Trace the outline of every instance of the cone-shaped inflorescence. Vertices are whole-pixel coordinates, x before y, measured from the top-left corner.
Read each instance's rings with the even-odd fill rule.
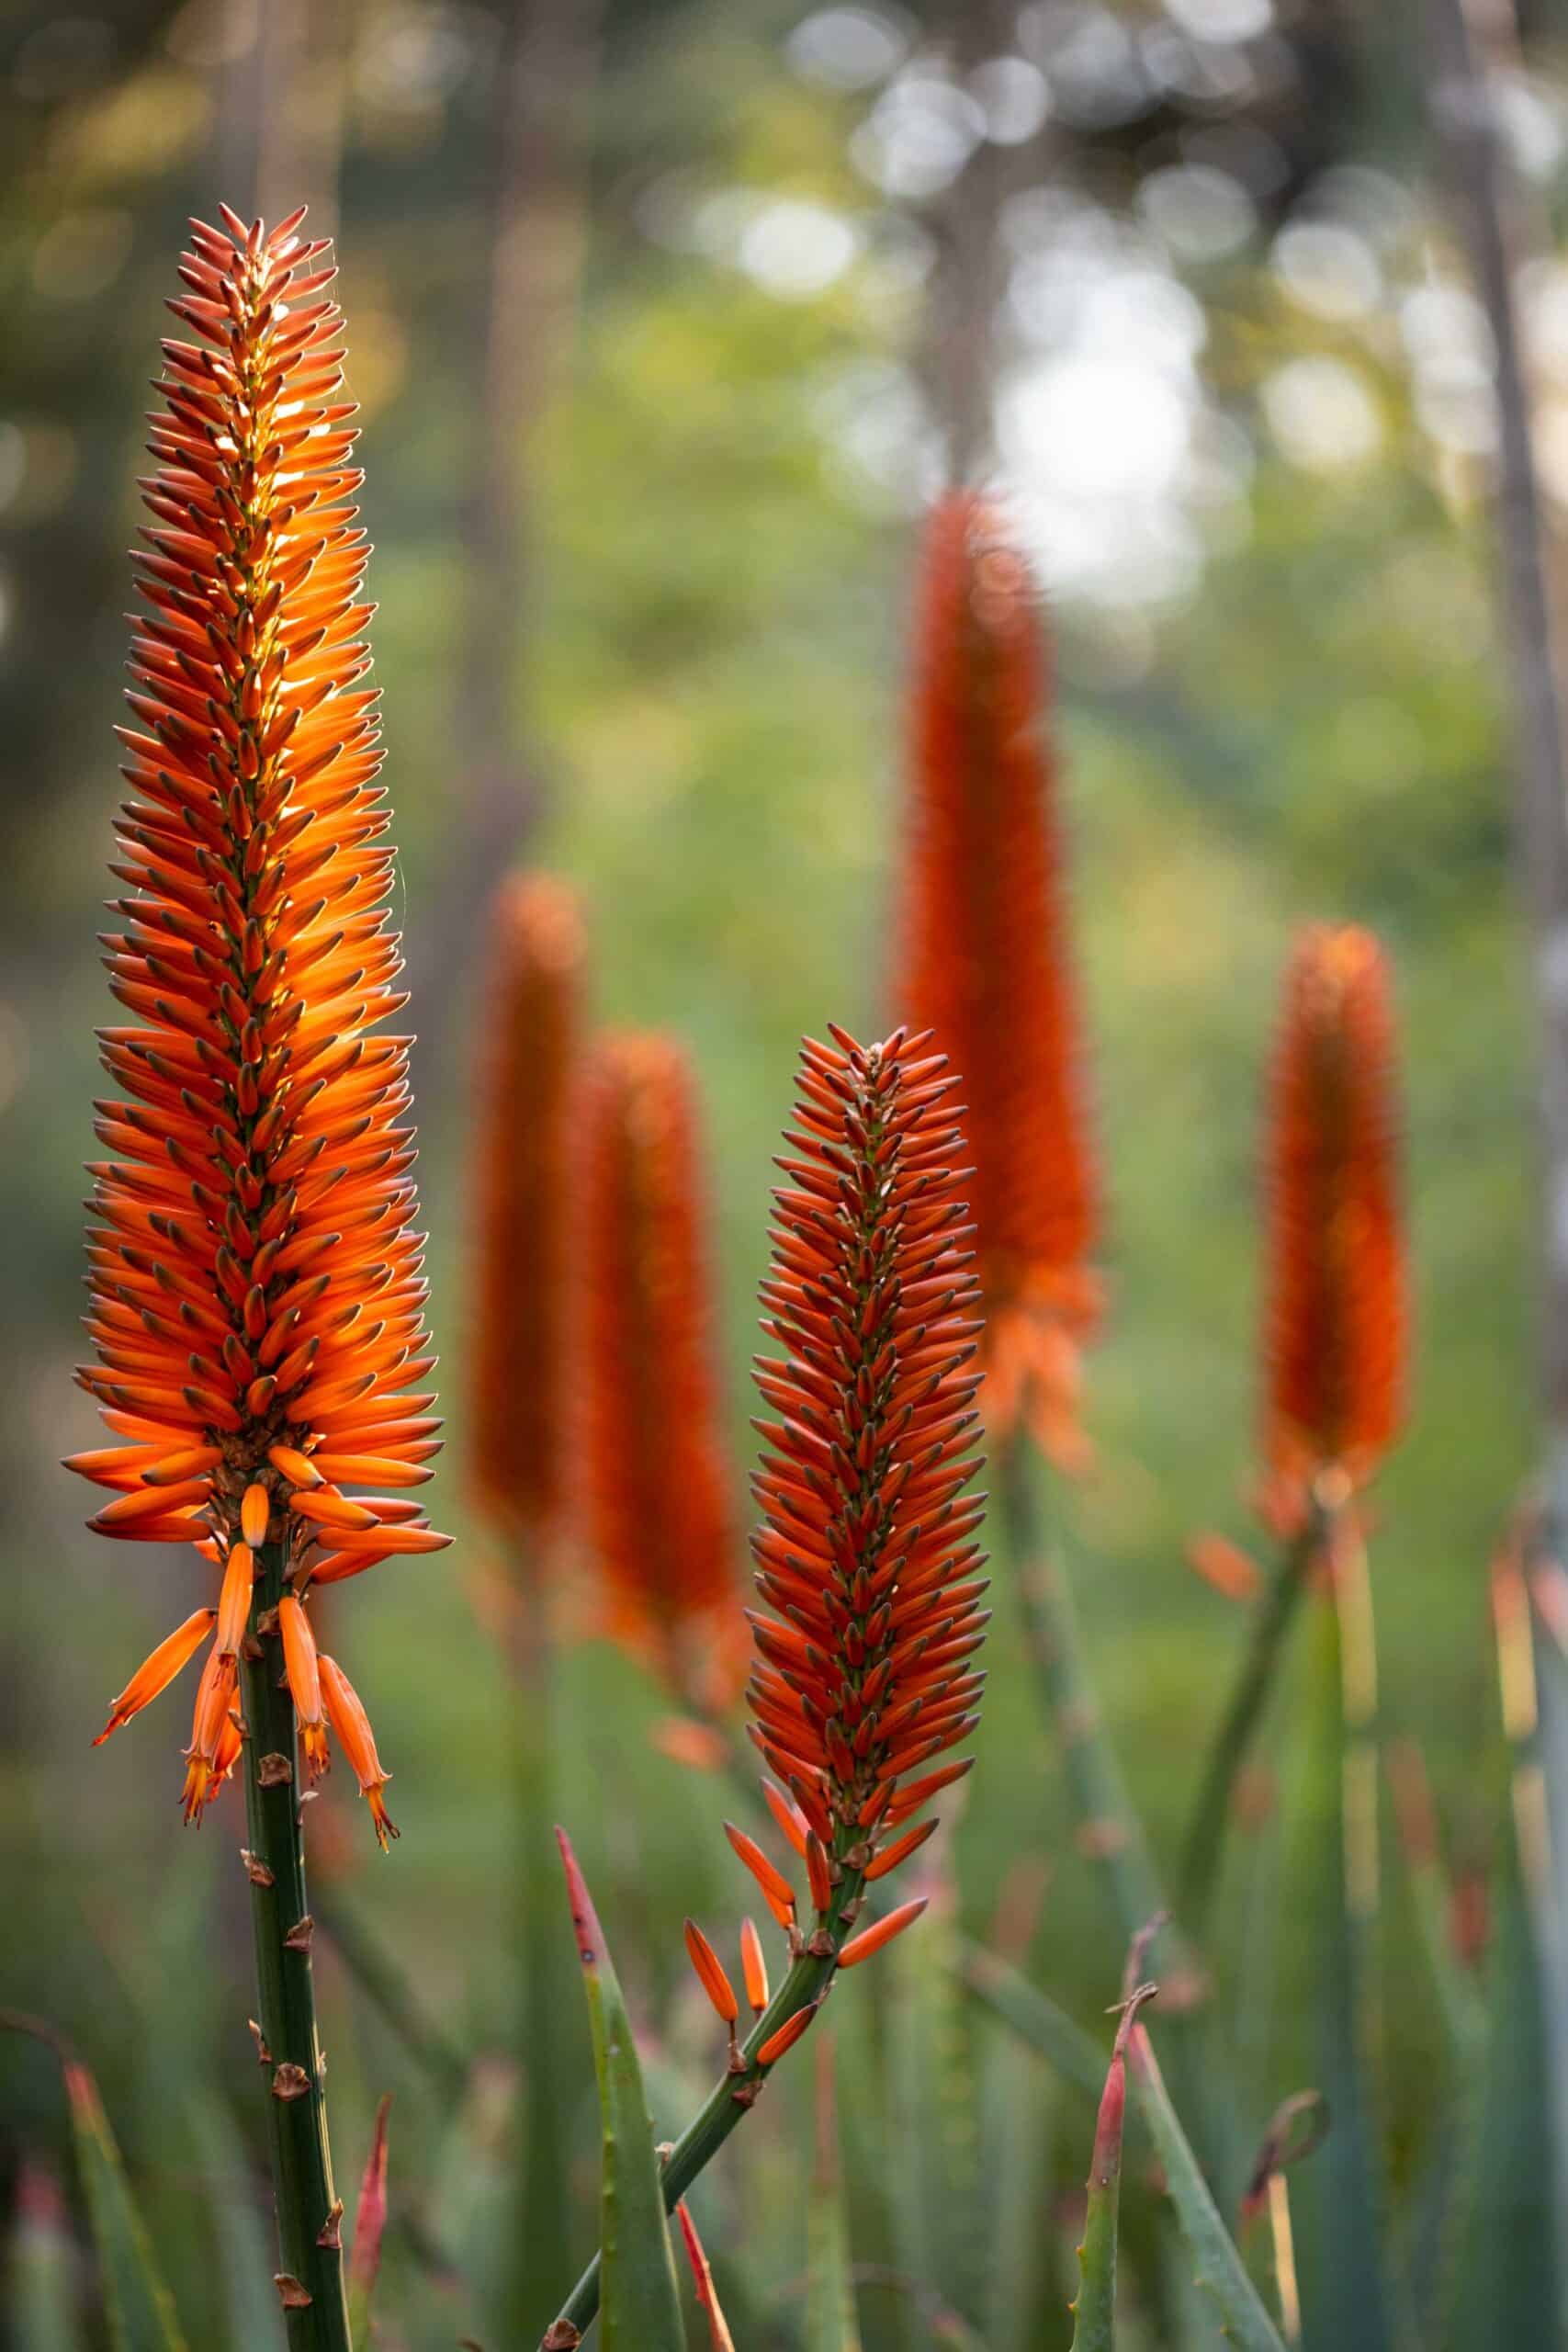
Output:
[[[472,1339],[471,1459],[473,1480],[481,1505],[536,1548],[558,1531],[565,1492],[565,1381],[569,1117],[578,1058],[587,944],[576,899],[567,886],[548,876],[526,874],[503,884],[494,906],[485,1060],[480,1079],[476,1212],[475,1313]]]
[[[917,626],[908,767],[908,810],[898,924],[896,1010],[931,1032],[963,1078],[987,1332],[986,1419],[998,1436],[1026,1419],[1050,1453],[1068,1462],[1080,1451],[1075,1414],[1078,1347],[1097,1319],[1098,1288],[1087,1266],[1097,1227],[1097,1177],[1079,1078],[1077,1012],[1067,941],[1067,907],[1054,763],[1044,729],[1048,678],[1035,584],[996,506],[970,492],[944,498],[929,523]]]
[[[805,1046],[784,1186],[776,1195],[773,1268],[761,1294],[778,1357],[759,1360],[758,1386],[778,1419],[758,1424],[766,1449],[755,1483],[765,1522],[754,1540],[760,1593],[773,1613],[752,1617],[757,1658],[749,1691],[752,1736],[779,1782],[769,1801],[805,1863],[819,1929],[837,1915],[841,1886],[886,1875],[935,1826],[915,1816],[968,1765],[939,1760],[973,1728],[983,1678],[974,1668],[986,1621],[978,1535],[984,1499],[965,1492],[976,1472],[979,1303],[952,1080],[928,1037],[899,1033],[867,1049],[834,1028],[834,1045]],[[731,1832],[776,1917],[793,1917],[794,1893]]]
[[[105,940],[111,985],[131,1023],[102,1032],[104,1062],[124,1098],[98,1103],[96,1133],[112,1157],[93,1166],[89,1328],[98,1361],[79,1374],[118,1442],[70,1465],[114,1493],[92,1525],[121,1539],[191,1542],[216,1567],[209,1601],[152,1656],[112,1708],[110,1731],[146,1703],[210,1635],[187,1758],[186,1814],[195,1819],[242,1753],[235,1690],[260,1634],[277,1635],[312,1774],[325,1763],[329,1724],[344,1741],[385,1844],[384,1776],[353,1690],[316,1650],[304,1608],[310,1588],[444,1543],[400,1491],[423,1483],[435,1445],[426,1340],[404,1039],[377,1029],[400,1008],[399,945],[383,911],[393,880],[362,595],[367,547],[351,503],[359,483],[327,245],[300,240],[298,214],[268,236],[225,211],[226,233],[196,223],[175,311],[195,340],[166,342],[138,571],[126,803],[118,826],[118,928]]]
[[[1396,1436],[1403,1418],[1407,1310],[1397,1165],[1396,1042],[1387,962],[1376,939],[1359,927],[1314,926],[1301,933],[1287,972],[1267,1145],[1271,1260],[1264,1343],[1268,1374],[1263,1442],[1275,1503],[1286,1513],[1314,1475],[1332,1465],[1359,1486],[1371,1476]]]
[[[706,1712],[730,1698],[744,1660],[736,1633],[736,1525],[725,1467],[715,1355],[696,1087],[683,1051],[663,1035],[626,1033],[602,1039],[587,1061],[581,1092],[576,1344],[575,1483],[584,1532],[602,1588],[607,1630],[663,1675],[675,1693]]]

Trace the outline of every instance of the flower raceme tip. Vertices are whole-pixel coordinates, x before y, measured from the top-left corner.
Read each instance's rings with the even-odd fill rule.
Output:
[[[124,805],[112,871],[125,887],[105,962],[130,1023],[101,1032],[104,1062],[122,1098],[98,1102],[88,1252],[94,1363],[78,1374],[118,1442],[69,1462],[112,1496],[91,1523],[121,1541],[189,1541],[220,1569],[221,1589],[187,1758],[186,1816],[196,1819],[241,1752],[233,1702],[235,1652],[257,1633],[243,1578],[263,1559],[292,1586],[278,1627],[304,1681],[309,1587],[446,1544],[404,1501],[343,1491],[416,1484],[436,1448],[415,1190],[405,1039],[379,1027],[405,1001],[385,904],[393,879],[362,599],[367,545],[355,520],[353,424],[327,243],[304,239],[299,213],[269,234],[224,209],[222,229],[194,222],[174,311],[194,340],[166,340],[137,571]],[[200,1647],[199,1611],[154,1651],[110,1711],[109,1731],[146,1703]],[[305,1735],[313,1770],[325,1751],[320,1706]]]

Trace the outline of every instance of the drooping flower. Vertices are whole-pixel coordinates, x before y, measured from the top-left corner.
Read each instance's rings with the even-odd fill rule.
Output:
[[[777,1780],[769,1802],[806,1865],[813,1908],[823,1928],[847,1880],[882,1877],[924,1840],[934,1823],[911,1819],[970,1767],[936,1761],[973,1730],[983,1678],[973,1664],[985,1627],[981,1498],[966,1493],[976,1470],[979,1306],[952,1079],[928,1036],[900,1033],[866,1049],[835,1028],[832,1046],[805,1046],[783,1189],[777,1192],[772,1272],[761,1293],[779,1356],[758,1362],[758,1388],[778,1419],[758,1424],[766,1450],[754,1485],[765,1519],[754,1540],[758,1589],[772,1614],[752,1616],[756,1659],[749,1693],[751,1736]],[[781,1921],[794,1918],[794,1891],[748,1837],[731,1827],[728,1834]]]
[[[578,1237],[576,1490],[589,1551],[602,1586],[609,1631],[664,1674],[674,1692],[708,1712],[731,1695],[740,1660],[736,1571],[737,1544],[720,1425],[695,1084],[683,1052],[669,1038],[630,1032],[602,1039],[587,1061],[581,1102],[581,1174]]]
[[[1288,1515],[1312,1476],[1332,1465],[1359,1486],[1371,1477],[1399,1432],[1404,1413],[1407,1301],[1398,1175],[1397,1046],[1387,960],[1376,938],[1358,926],[1320,926],[1303,931],[1290,960],[1271,1085],[1267,1146],[1269,1265],[1264,1338],[1267,1374],[1262,1449],[1277,1510]]]
[[[72,1458],[71,1466],[113,1493],[91,1524],[121,1539],[190,1542],[223,1573],[187,1758],[186,1817],[197,1817],[239,1755],[235,1647],[255,1637],[257,1616],[244,1602],[242,1548],[300,1603],[311,1585],[445,1543],[407,1503],[378,1492],[423,1484],[436,1447],[428,1373],[405,1040],[378,1027],[400,1008],[399,944],[384,912],[393,877],[362,599],[367,542],[355,524],[353,428],[327,243],[301,240],[298,213],[269,235],[224,209],[224,231],[195,223],[174,311],[197,340],[166,342],[138,574],[127,777],[113,872],[126,887],[105,961],[131,1023],[101,1032],[104,1063],[124,1098],[99,1102],[89,1264],[95,1363],[78,1374],[119,1443]],[[200,1645],[194,1617],[151,1657],[110,1713],[110,1731],[145,1702]]]
[[[958,492],[938,504],[928,526],[916,636],[906,837],[897,923],[896,1011],[932,1034],[962,1076],[987,1330],[985,1414],[998,1437],[1025,1420],[1056,1460],[1071,1464],[1083,1453],[1076,1410],[1079,1350],[1098,1318],[1100,1291],[1088,1265],[1098,1226],[1098,1181],[1080,1080],[1077,1008],[1067,935],[1067,905],[1055,763],[1045,729],[1049,681],[1035,584],[998,507],[977,494]]]
[[[565,1487],[566,1351],[570,1101],[578,1061],[586,945],[576,899],[565,885],[547,876],[528,874],[504,883],[494,906],[486,1058],[479,1090],[471,1437],[473,1478],[481,1503],[536,1547],[558,1529]]]

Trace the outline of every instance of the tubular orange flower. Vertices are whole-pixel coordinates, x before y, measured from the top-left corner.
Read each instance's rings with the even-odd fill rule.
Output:
[[[101,1033],[105,1066],[128,1099],[100,1102],[89,1262],[96,1363],[78,1374],[121,1443],[71,1463],[115,1495],[91,1523],[121,1539],[188,1542],[231,1565],[220,1644],[210,1653],[187,1777],[187,1813],[199,1815],[228,1745],[242,1545],[264,1558],[255,1608],[273,1606],[282,1574],[306,1584],[321,1541],[411,1550],[391,1505],[339,1496],[336,1477],[371,1486],[405,1484],[433,1451],[426,1340],[404,1040],[377,1031],[400,1006],[398,944],[383,912],[391,880],[362,597],[366,547],[351,502],[359,484],[326,243],[301,242],[299,214],[269,236],[225,213],[226,232],[195,223],[175,311],[197,340],[166,342],[136,586],[144,605],[132,642],[128,800],[118,824],[119,928],[105,939],[111,987],[131,1022]]]
[[[1373,935],[1357,927],[1314,926],[1299,937],[1286,975],[1283,1015],[1274,1066],[1267,1156],[1270,1228],[1270,1268],[1264,1344],[1268,1373],[1263,1445],[1277,1507],[1288,1512],[1304,1481],[1332,1464],[1359,1486],[1371,1476],[1398,1432],[1403,1418],[1407,1306],[1397,1174],[1396,1044],[1387,959]]]
[[[216,1645],[209,1651],[195,1702],[191,1747],[186,1751],[186,1775],[182,1797],[186,1824],[198,1824],[207,1804],[228,1773],[223,1758],[227,1749],[226,1736],[237,1691],[237,1668],[233,1655],[221,1653]]]
[[[781,1419],[759,1426],[766,1449],[756,1484],[766,1522],[755,1540],[759,1590],[778,1617],[753,1619],[752,1736],[811,1826],[806,1844],[817,1911],[847,1871],[868,1874],[904,1775],[966,1736],[983,1679],[971,1667],[984,1632],[982,1557],[973,1541],[984,1506],[963,1493],[974,1476],[978,1301],[945,1060],[902,1033],[867,1050],[834,1029],[835,1046],[806,1046],[784,1189],[777,1193],[773,1272],[761,1293],[783,1359],[759,1363],[758,1387]],[[728,1831],[773,1905],[777,1874]],[[931,1775],[918,1802],[942,1783]]]
[[[547,876],[516,876],[502,886],[494,906],[486,1058],[479,1087],[471,1416],[472,1472],[479,1500],[537,1544],[556,1531],[563,1504],[569,1107],[579,1056],[586,944],[576,899],[565,885]]]
[[[325,1712],[370,1809],[375,1831],[383,1849],[400,1834],[389,1816],[381,1792],[391,1776],[381,1768],[368,1719],[355,1691],[334,1660],[324,1652],[316,1656],[320,1687]]]
[[[112,1704],[107,1724],[93,1743],[99,1746],[156,1696],[181,1672],[216,1624],[218,1612],[209,1607],[197,1610],[176,1630],[157,1645]]]
[[[735,1573],[736,1543],[718,1420],[718,1385],[714,1364],[694,1083],[682,1049],[661,1035],[626,1033],[600,1042],[586,1069],[581,1104],[583,1161],[577,1341],[580,1393],[575,1422],[576,1482],[588,1543],[604,1585],[611,1632],[663,1671],[673,1687],[705,1712],[731,1695],[740,1663]]]
[[[908,818],[898,923],[897,1011],[932,1033],[962,1076],[987,1328],[987,1424],[1000,1436],[1026,1419],[1053,1456],[1070,1464],[1083,1451],[1076,1419],[1078,1350],[1098,1319],[1099,1290],[1086,1264],[1097,1230],[1097,1179],[1079,1080],[1077,1002],[1068,954],[1063,849],[1057,833],[1055,772],[1043,729],[1048,681],[1034,583],[995,505],[970,492],[948,495],[930,518],[920,594],[909,758]]]
[[[249,1620],[254,1578],[254,1556],[250,1545],[242,1542],[232,1544],[226,1563],[220,1593],[215,1645],[220,1654],[236,1656]]]
[[[285,1593],[278,1602],[278,1619],[287,1676],[311,1781],[317,1780],[328,1768],[329,1760],[319,1662],[313,1634],[301,1603],[292,1593]]]

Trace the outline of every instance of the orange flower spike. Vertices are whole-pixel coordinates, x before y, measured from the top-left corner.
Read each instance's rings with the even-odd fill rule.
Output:
[[[107,1724],[92,1744],[100,1746],[119,1727],[158,1696],[187,1664],[217,1621],[217,1612],[209,1608],[197,1610],[153,1650],[112,1704]]]
[[[928,1906],[929,1898],[919,1897],[906,1903],[852,1938],[840,1953],[839,1963],[841,1968],[850,1968],[873,1956],[918,1918]]]
[[[1388,961],[1374,936],[1357,927],[1314,926],[1300,935],[1286,975],[1283,1015],[1274,1064],[1267,1156],[1271,1257],[1264,1342],[1268,1374],[1263,1445],[1269,1471],[1284,1497],[1332,1464],[1359,1486],[1368,1481],[1398,1433],[1404,1418],[1407,1290],[1398,1182],[1397,1050]]]
[[[742,1919],[740,1933],[742,1969],[748,2002],[753,2012],[760,2016],[766,2007],[770,1997],[769,1977],[760,1937],[754,1923],[749,1916]]]
[[[581,1103],[581,1189],[577,1309],[579,1389],[573,1429],[574,1476],[589,1552],[599,1572],[611,1633],[664,1674],[676,1693],[706,1713],[731,1698],[743,1667],[743,1630],[736,1606],[736,1538],[716,1369],[695,1085],[682,1049],[660,1035],[634,1034],[602,1040],[587,1065]]]
[[[486,1057],[479,1085],[471,1415],[472,1476],[480,1502],[539,1543],[559,1528],[565,1488],[568,1229],[570,1216],[570,1103],[580,1056],[587,944],[576,899],[565,885],[547,876],[517,876],[502,885],[494,901]]]
[[[335,1733],[370,1808],[377,1836],[383,1850],[400,1833],[388,1815],[381,1793],[390,1776],[381,1769],[367,1716],[354,1689],[336,1664],[326,1653],[320,1653],[317,1660],[321,1694],[332,1729]]]
[[[719,2018],[732,2030],[739,2016],[739,2005],[728,1978],[711,1944],[694,1922],[687,1918],[684,1928],[685,1944],[694,1969]]]
[[[1099,1184],[1080,1080],[1077,1006],[1067,939],[1067,909],[1054,759],[1043,729],[1050,681],[1039,618],[1039,591],[998,508],[974,492],[954,492],[938,504],[928,525],[919,611],[896,981],[897,1011],[932,1033],[960,1075],[973,1170],[967,1187],[976,1221],[987,1327],[986,1419],[999,1437],[1025,1419],[1055,1459],[1071,1467],[1084,1453],[1076,1419],[1078,1350],[1099,1318],[1099,1289],[1087,1262],[1097,1233]]]
[[[330,1759],[323,1714],[322,1680],[313,1633],[304,1608],[293,1593],[285,1593],[279,1600],[277,1613],[287,1674],[311,1781],[317,1781],[328,1768]]]
[[[759,1425],[765,1449],[755,1486],[767,1517],[755,1541],[758,1590],[774,1614],[752,1619],[758,1657],[750,1689],[753,1738],[773,1770],[788,1781],[811,1827],[806,1845],[818,1909],[828,1909],[836,1862],[846,1878],[874,1861],[869,1837],[897,1799],[902,1774],[946,1751],[970,1730],[982,1679],[970,1668],[986,1621],[973,1542],[981,1505],[964,1492],[976,1472],[978,1297],[946,1061],[902,1032],[868,1049],[835,1030],[833,1046],[806,1045],[796,1116],[775,1206],[773,1264],[761,1295],[779,1357],[760,1366],[759,1385],[778,1419]],[[917,1804],[945,1782],[930,1774],[910,1789]],[[896,1861],[916,1840],[888,1849]]]
[[[259,1548],[268,1591],[321,1540],[294,1499],[323,1483],[314,1454],[371,1459],[395,1486],[429,1457],[431,1397],[406,1394],[429,1371],[404,1040],[382,1026],[400,1007],[399,944],[384,912],[396,876],[384,832],[376,707],[364,637],[366,551],[328,246],[301,238],[298,215],[269,235],[225,214],[222,231],[195,223],[175,311],[189,339],[165,342],[137,587],[117,876],[124,888],[105,959],[125,1023],[100,1033],[116,1099],[98,1103],[88,1325],[96,1359],[78,1374],[122,1443],[73,1462],[114,1493],[93,1524],[116,1539]],[[208,1743],[188,1777],[193,1815],[209,1794],[215,1749]],[[354,1532],[378,1536],[382,1504],[361,1497],[352,1507]],[[446,1539],[400,1525],[389,1550],[434,1548]]]
[[[774,1918],[781,1927],[787,1928],[794,1924],[796,1899],[788,1883],[750,1837],[728,1821],[723,1824],[725,1835],[737,1855],[752,1873]]]
[[[220,1654],[232,1657],[238,1651],[249,1619],[255,1572],[254,1557],[250,1546],[242,1541],[231,1545],[225,1569],[220,1593],[215,1646]]]

